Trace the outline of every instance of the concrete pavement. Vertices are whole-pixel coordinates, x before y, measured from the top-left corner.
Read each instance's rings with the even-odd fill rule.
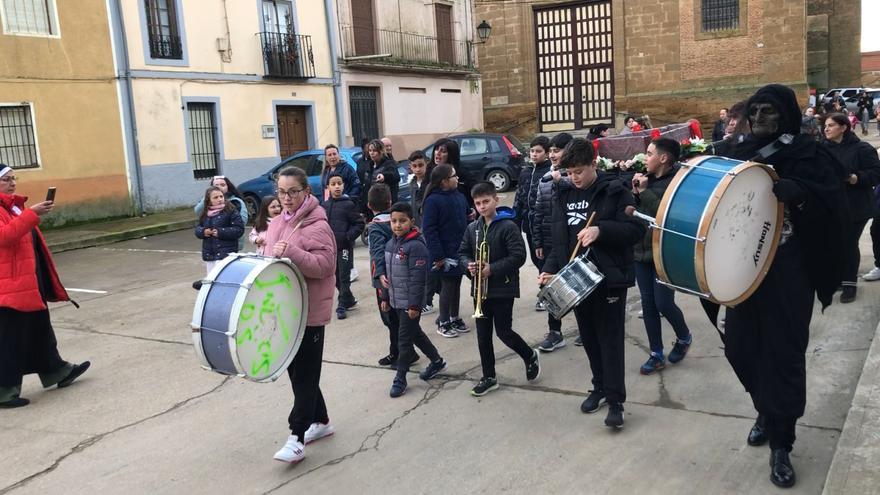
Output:
[[[697,339],[686,360],[652,377],[639,376],[638,367],[646,357],[647,340],[638,313],[637,290],[630,290],[627,329],[627,426],[619,433],[603,427],[604,409],[596,415],[582,415],[578,409],[588,385],[589,371],[583,350],[572,345],[542,357],[542,379],[528,385],[521,361],[495,340],[501,390],[478,400],[466,393],[481,376],[474,332],[450,340],[428,333],[451,365],[445,377],[426,385],[411,374],[408,394],[394,401],[387,396],[393,372],[377,367],[376,360],[387,351],[387,334],[379,322],[366,280],[360,279],[353,288],[362,305],[343,322],[335,320],[328,326],[322,386],[337,434],[307,447],[306,460],[293,468],[271,459],[287,436],[286,419],[292,400],[288,379],[262,385],[201,370],[192,350],[188,326],[195,294],[189,283],[204,274],[197,240],[187,231],[58,254],[56,259],[66,286],[108,293],[74,293],[83,309],[61,304],[51,310],[62,355],[71,360],[92,359],[93,369],[69,389],[42,391],[35,376],[26,377],[23,394],[34,402],[28,407],[1,413],[0,493],[346,493],[483,493],[487,492],[606,493],[661,492],[688,493],[776,493],[768,478],[768,450],[744,445],[754,414],[695,298],[677,296]],[[864,283],[854,304],[833,306],[814,316],[808,359],[808,407],[798,426],[798,441],[792,457],[800,479],[793,493],[822,493],[880,316],[880,284]],[[523,271],[524,298],[515,306],[515,327],[532,345],[544,334],[546,314],[532,311],[534,292],[525,288],[536,272],[528,265]],[[356,262],[363,276],[367,271],[366,249],[357,249]],[[870,267],[870,244],[863,238],[863,271]],[[573,336],[573,318],[566,318],[563,329]],[[462,301],[462,314],[472,313],[471,303]],[[433,329],[428,316],[422,327]]]

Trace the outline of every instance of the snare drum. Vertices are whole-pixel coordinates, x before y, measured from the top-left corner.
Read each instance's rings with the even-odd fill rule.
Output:
[[[306,327],[308,294],[305,280],[298,268],[288,260],[249,254],[234,253],[218,263],[203,283],[196,302],[191,323],[193,343],[203,368],[223,374],[241,376],[249,380],[260,382],[274,381],[284,373],[298,351]]]
[[[772,189],[777,176],[770,166],[751,162],[746,162],[714,156],[701,156],[683,165],[664,194],[657,213],[653,239],[653,255],[659,281],[676,289],[728,306],[734,306],[746,300],[757,288],[770,268],[782,232],[783,206],[774,195]]]
[[[561,319],[572,309],[583,301],[603,280],[604,276],[587,257],[589,250],[570,262],[561,270],[539,291],[538,298],[545,302],[546,309],[555,319]]]

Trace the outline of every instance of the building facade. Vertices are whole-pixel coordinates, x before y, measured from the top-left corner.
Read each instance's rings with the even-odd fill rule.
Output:
[[[655,125],[696,117],[707,126],[716,120],[718,109],[742,100],[766,83],[781,83],[794,88],[805,102],[810,88],[856,85],[860,77],[858,41],[860,30],[859,0],[584,0],[569,2],[507,0],[477,0],[476,15],[496,26],[491,39],[479,48],[487,129],[529,136],[535,133],[585,129],[598,123],[614,124],[625,114],[649,115]]]
[[[339,140],[330,41],[328,1],[271,0],[190,2],[179,0],[112,0],[120,46],[128,47],[119,62],[121,76],[126,79],[130,102],[129,131],[136,139],[134,153],[139,183],[137,196],[144,211],[193,204],[199,200],[213,175],[226,175],[236,184],[257,176],[287,156]]]
[[[387,136],[393,141],[396,158],[401,159],[405,153],[425,146],[438,137],[483,128],[480,78],[476,68],[473,5],[473,0],[338,0],[336,4],[339,47],[339,68],[341,77],[345,140],[347,144],[359,145],[362,139]]]
[[[131,213],[130,187],[120,114],[120,103],[110,39],[110,27],[105,0],[79,0],[75,3],[55,0],[0,0],[0,162],[12,167],[20,181],[17,192],[31,197],[31,203],[43,200],[48,186],[57,187],[56,200],[59,206],[45,221],[51,224]]]

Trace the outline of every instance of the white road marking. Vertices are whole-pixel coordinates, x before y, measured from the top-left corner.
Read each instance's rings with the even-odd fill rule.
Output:
[[[170,250],[148,249],[142,249],[130,248],[126,249],[114,248],[102,248],[103,250],[112,251],[140,252],[159,253],[189,254],[202,254],[201,251]]]
[[[69,288],[65,288],[66,291],[71,292],[87,293],[92,294],[105,294],[109,293],[107,291],[97,290],[85,289]]]

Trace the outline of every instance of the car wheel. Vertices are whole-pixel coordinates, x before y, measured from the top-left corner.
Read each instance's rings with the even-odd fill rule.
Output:
[[[486,180],[492,183],[496,188],[499,192],[503,192],[507,191],[510,187],[511,183],[510,177],[506,171],[499,169],[494,169],[489,172],[486,176]]]
[[[259,209],[260,204],[258,198],[252,195],[245,195],[244,200],[250,219],[255,219]]]

